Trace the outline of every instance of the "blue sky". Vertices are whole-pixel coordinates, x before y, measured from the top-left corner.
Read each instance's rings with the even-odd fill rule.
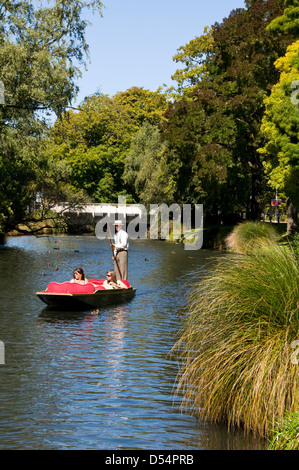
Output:
[[[87,71],[82,70],[82,78],[77,82],[80,89],[75,105],[79,104],[84,98],[98,91],[104,94],[112,96],[119,91],[124,91],[133,86],[138,86],[154,91],[160,86],[173,84],[171,76],[179,66],[172,59],[180,46],[187,44],[190,40],[204,32],[204,27],[213,25],[216,21],[221,22],[233,9],[245,7],[245,0],[108,0],[102,0],[104,4],[103,17],[95,16],[88,16],[93,24],[87,28],[87,41],[89,45],[90,61]]]

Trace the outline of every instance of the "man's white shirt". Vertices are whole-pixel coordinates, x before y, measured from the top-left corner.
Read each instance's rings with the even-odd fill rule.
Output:
[[[124,250],[128,250],[129,246],[128,239],[128,234],[122,229],[115,233],[115,255],[116,255],[118,249]]]

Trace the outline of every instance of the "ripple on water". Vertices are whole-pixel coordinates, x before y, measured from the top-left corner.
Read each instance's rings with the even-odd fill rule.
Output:
[[[0,367],[0,448],[13,449],[198,449],[254,448],[262,444],[236,433],[228,435],[224,428],[203,425],[194,418],[181,412],[179,399],[173,394],[178,365],[168,354],[174,343],[179,322],[177,313],[184,306],[185,282],[197,266],[201,269],[210,255],[199,251],[188,258],[181,246],[171,247],[168,243],[149,241],[132,241],[129,261],[130,281],[137,289],[137,296],[128,304],[99,310],[98,315],[87,312],[67,313],[48,311],[35,296],[35,291],[43,289],[52,279],[60,282],[70,279],[74,267],[83,266],[89,277],[102,277],[111,263],[111,252],[107,240],[100,241],[92,237],[53,237],[45,238],[22,237],[9,239],[6,247],[0,250],[2,288],[0,292],[1,339],[5,344],[5,366]]]

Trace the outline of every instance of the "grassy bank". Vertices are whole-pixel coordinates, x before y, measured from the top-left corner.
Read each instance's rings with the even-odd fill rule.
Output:
[[[299,411],[295,412],[286,412],[282,420],[276,424],[272,434],[273,436],[269,446],[269,450],[299,450]]]
[[[262,437],[270,438],[277,422],[282,421],[286,411],[293,412],[299,409],[299,366],[291,362],[292,342],[299,339],[299,276],[297,243],[284,242],[271,230],[268,235],[263,232],[265,224],[258,224],[254,227],[244,222],[242,238],[247,227],[250,233],[244,242],[246,255],[240,254],[240,237],[235,233],[233,243],[230,237],[230,248],[233,252],[222,257],[210,273],[203,278],[194,282],[188,298],[189,314],[184,319],[180,338],[176,345],[181,359],[181,366],[178,381],[179,389],[183,396],[184,405],[201,419],[206,419],[213,422],[226,422],[229,427],[239,426]]]

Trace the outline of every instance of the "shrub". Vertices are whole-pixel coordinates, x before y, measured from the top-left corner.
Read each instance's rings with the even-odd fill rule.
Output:
[[[268,223],[254,222],[249,221],[238,224],[226,239],[226,243],[227,247],[230,251],[242,254],[248,254],[258,247],[262,247],[268,244],[274,243],[279,240],[279,236],[273,225]]]
[[[287,240],[294,252],[298,260],[299,258],[299,235],[298,233],[287,237]]]
[[[299,406],[298,366],[291,363],[291,343],[298,338],[299,324],[299,272],[296,256],[288,245],[269,244],[261,250],[259,249],[246,256],[230,254],[220,259],[212,271],[193,286],[188,297],[189,313],[184,319],[180,339],[176,344],[182,359],[178,380],[178,389],[182,394],[184,404],[201,419],[207,419],[213,422],[227,422],[229,426],[244,426],[245,430],[250,431],[265,437],[274,426],[275,421],[281,418],[286,410],[295,410]]]

